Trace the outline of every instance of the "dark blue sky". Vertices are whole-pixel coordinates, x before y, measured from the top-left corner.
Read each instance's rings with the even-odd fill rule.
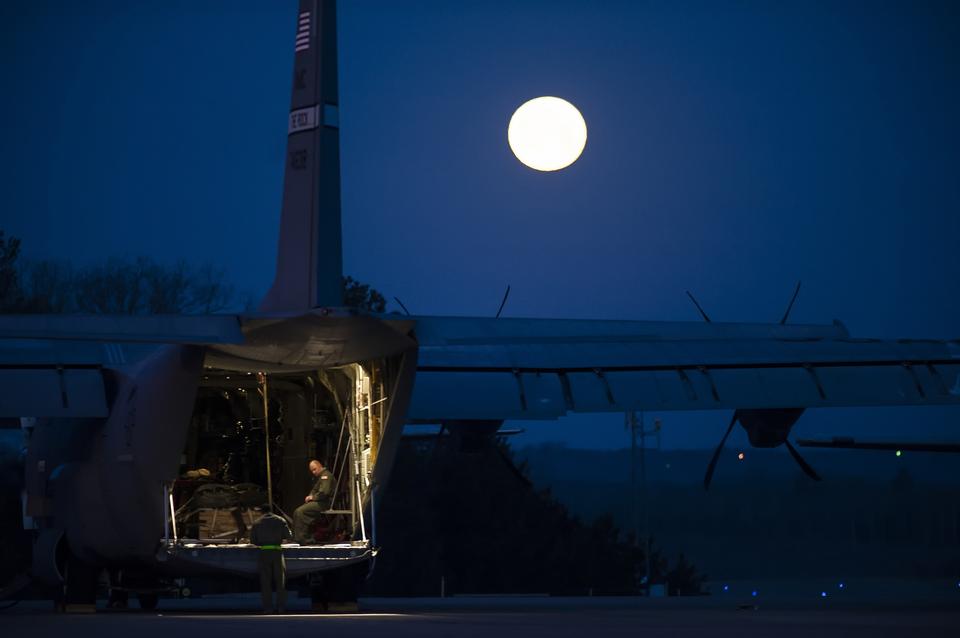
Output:
[[[533,2],[361,0],[341,3],[339,21],[345,271],[400,299],[416,314],[493,315],[508,282],[513,288],[505,316],[695,320],[697,315],[682,291],[692,289],[714,320],[762,321],[779,319],[797,278],[805,283],[792,318],[800,323],[842,319],[857,336],[960,337],[960,175],[960,6],[953,2]],[[259,297],[273,276],[297,3],[237,1],[52,2],[12,0],[0,6],[1,228],[23,239],[27,257],[84,261],[118,253],[211,262],[223,266],[238,288]],[[584,113],[589,135],[585,153],[573,167],[549,175],[528,170],[511,155],[505,129],[513,110],[532,96],[564,96]],[[957,411],[903,409],[807,413],[796,430],[804,436],[844,433],[959,439]],[[558,438],[583,446],[615,446],[625,441],[620,416],[569,419],[531,429],[524,442]],[[664,415],[670,446],[706,446],[720,438],[727,414]]]

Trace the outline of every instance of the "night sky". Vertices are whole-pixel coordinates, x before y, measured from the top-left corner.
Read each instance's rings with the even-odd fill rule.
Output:
[[[504,316],[698,320],[684,290],[691,289],[715,321],[777,321],[798,278],[804,286],[791,320],[822,323],[841,318],[854,336],[960,338],[960,174],[960,4],[953,2],[534,2],[361,0],[339,4],[344,271],[394,297],[418,314],[494,315],[507,283],[513,287]],[[296,14],[295,1],[7,1],[0,6],[0,122],[0,228],[23,239],[25,256],[82,262],[122,253],[221,265],[239,290],[260,297],[273,279]],[[580,161],[558,173],[537,173],[518,163],[506,144],[506,123],[519,104],[539,95],[561,96],[579,107],[587,122],[589,140]],[[933,440],[960,439],[957,410],[884,409],[807,413],[794,432],[802,436],[848,435]],[[620,414],[533,425],[518,444],[560,439],[575,447],[615,447],[627,443]],[[664,446],[705,448],[720,440],[728,413],[664,413]]]

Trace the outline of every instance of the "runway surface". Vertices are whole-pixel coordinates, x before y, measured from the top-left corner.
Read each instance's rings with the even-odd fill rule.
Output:
[[[497,638],[538,636],[588,638],[612,636],[741,638],[750,637],[875,637],[892,636],[931,637],[960,636],[960,605],[946,599],[928,602],[909,601],[902,605],[851,600],[812,603],[796,600],[762,602],[747,596],[681,599],[593,598],[519,598],[489,597],[434,599],[362,599],[360,613],[309,614],[307,600],[292,598],[289,615],[260,615],[256,597],[248,596],[161,601],[161,608],[153,612],[100,610],[94,614],[54,614],[49,603],[25,602],[0,614],[0,627],[4,636],[38,638],[68,635],[167,638],[226,635],[235,638],[263,635],[345,637],[389,636],[393,638],[446,636]]]

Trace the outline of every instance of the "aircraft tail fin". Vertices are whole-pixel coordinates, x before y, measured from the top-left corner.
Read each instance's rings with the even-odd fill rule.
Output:
[[[318,307],[342,306],[341,285],[342,261],[340,203],[340,178],[336,16],[335,0],[300,0],[294,47],[294,67],[280,228],[275,278],[271,288],[261,303],[260,310],[266,312],[296,312]]]

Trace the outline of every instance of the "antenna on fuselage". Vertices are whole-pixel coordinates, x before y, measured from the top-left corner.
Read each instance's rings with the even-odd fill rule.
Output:
[[[403,303],[398,297],[394,296],[394,299],[403,310],[406,314],[408,317],[411,313],[409,311]]]
[[[694,297],[689,290],[686,293],[702,316],[706,323],[710,323],[711,320]]]
[[[502,301],[496,314],[496,318],[499,318],[505,305],[511,289],[509,283],[504,294]]]
[[[784,315],[780,322],[781,325],[785,324],[788,318],[800,290],[801,282],[802,281],[798,280],[795,290],[791,299]]]

